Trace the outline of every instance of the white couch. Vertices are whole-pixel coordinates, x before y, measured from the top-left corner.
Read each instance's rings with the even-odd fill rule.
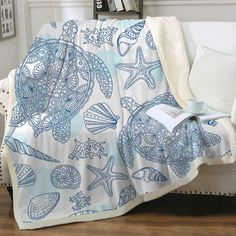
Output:
[[[197,46],[205,46],[215,50],[231,54],[236,56],[236,22],[183,22],[182,25],[188,53],[190,64],[192,64],[195,57]],[[236,194],[236,164],[229,164],[222,166],[201,166],[199,176],[193,181],[189,184],[174,191],[176,192],[183,193],[213,194],[224,195],[232,195]],[[10,186],[10,180],[5,161],[0,159],[0,185],[5,186]],[[236,99],[232,109],[232,114],[231,119],[236,128]],[[0,122],[3,122],[3,118],[0,116]],[[235,98],[236,96],[236,89],[235,91]],[[0,129],[3,128],[1,124]],[[0,135],[3,133],[0,131]]]
[[[196,53],[197,47],[201,46],[205,46],[218,51],[234,55],[236,55],[236,22],[185,22],[182,23],[185,40],[190,63],[192,64],[194,60]],[[186,193],[192,193],[226,195],[236,195],[236,164],[228,164],[230,165],[218,166],[201,166],[199,176],[193,181],[189,184],[176,190],[175,192]],[[232,108],[232,112],[231,119],[236,128],[236,98],[234,104]],[[235,91],[235,98],[236,96],[236,89]],[[235,79],[236,81],[236,74]]]

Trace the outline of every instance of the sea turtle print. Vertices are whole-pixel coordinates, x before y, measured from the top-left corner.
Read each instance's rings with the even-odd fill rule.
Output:
[[[75,21],[68,21],[63,25],[61,38],[57,39],[47,39],[37,38],[22,64],[17,70],[15,80],[16,99],[17,103],[13,110],[12,116],[10,122],[10,126],[15,127],[20,127],[27,123],[33,128],[34,136],[37,137],[43,132],[52,130],[52,134],[55,140],[64,143],[69,140],[71,132],[71,120],[84,106],[88,101],[93,91],[95,78],[98,82],[102,93],[109,99],[111,97],[113,89],[113,82],[109,70],[101,59],[94,54],[83,50],[80,46],[76,45],[74,41],[78,31],[78,27]]]
[[[172,94],[168,92],[158,96],[150,102],[147,102],[142,105],[137,104],[131,97],[125,97],[121,98],[121,103],[122,107],[127,109],[131,114],[126,125],[124,126],[119,135],[118,146],[121,157],[128,168],[133,168],[134,164],[134,150],[142,157],[149,161],[160,164],[169,165],[177,177],[182,178],[190,171],[190,162],[203,155],[204,147],[209,147],[215,145],[221,141],[221,139],[218,135],[203,131],[202,126],[195,121],[187,121],[178,127],[171,133],[160,123],[147,115],[146,111],[153,106],[162,103],[172,106],[178,106]]]

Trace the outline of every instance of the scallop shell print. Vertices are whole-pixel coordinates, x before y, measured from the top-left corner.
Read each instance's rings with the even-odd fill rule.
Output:
[[[36,177],[35,173],[29,165],[21,164],[14,164],[16,176],[17,176],[18,183],[18,187],[27,187],[33,185],[34,185],[35,181],[36,181]]]
[[[70,165],[60,165],[53,169],[53,171],[51,172],[50,179],[53,186],[59,189],[75,189],[80,187],[81,177],[80,172],[74,167]]]
[[[91,133],[96,134],[104,131],[111,128],[111,129],[115,129],[118,121],[119,120],[119,116],[114,114],[110,108],[106,103],[97,103],[99,104],[95,104],[87,110],[84,114],[84,122],[86,127]]]
[[[28,212],[28,217],[32,220],[39,220],[45,218],[48,214],[52,212],[53,210],[57,205],[60,199],[60,194],[57,192],[50,192],[52,193],[47,193],[38,195],[32,198],[29,204],[27,214]]]

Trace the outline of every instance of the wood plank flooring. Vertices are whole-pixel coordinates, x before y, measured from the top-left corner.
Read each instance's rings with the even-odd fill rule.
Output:
[[[130,212],[123,216],[111,219],[92,222],[87,222],[58,226],[31,231],[19,231],[17,226],[14,220],[11,201],[5,188],[0,188],[0,236],[51,236],[102,236],[149,236],[153,235],[158,236],[219,236],[236,236],[236,197],[222,197],[170,194],[158,199],[141,205]]]

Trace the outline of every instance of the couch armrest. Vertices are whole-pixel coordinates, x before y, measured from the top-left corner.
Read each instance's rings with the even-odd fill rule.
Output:
[[[235,97],[232,108],[231,116],[231,120],[234,126],[236,127],[236,97]]]
[[[13,81],[15,76],[15,70],[13,70],[9,73],[8,77],[2,80],[0,80],[0,113],[1,113],[6,116],[8,108],[9,104],[9,97],[10,85]]]
[[[9,83],[8,85],[9,81],[8,78],[4,78],[6,79],[0,80],[0,113],[3,113],[1,114],[6,115],[7,113],[9,92]]]

